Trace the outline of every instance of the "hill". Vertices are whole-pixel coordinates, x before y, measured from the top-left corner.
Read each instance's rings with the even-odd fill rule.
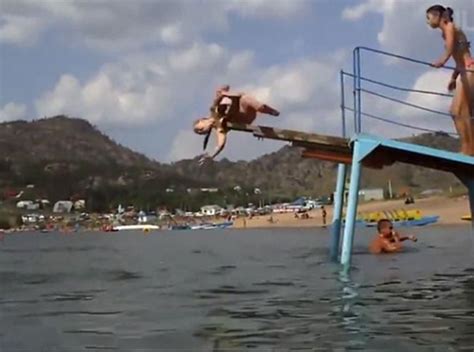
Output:
[[[156,185],[178,184],[187,187],[195,187],[200,186],[194,179],[175,173],[172,169],[118,144],[85,120],[58,116],[29,122],[21,121],[0,123],[0,189],[7,193],[17,192],[30,183],[35,188],[27,188],[24,198],[47,198],[53,201],[74,197],[87,198],[89,204],[96,209],[107,208],[108,204],[123,201],[131,201],[154,202],[156,197],[160,196],[161,189],[156,189]]]
[[[0,189],[7,193],[24,189],[27,184],[35,185],[34,189],[28,188],[25,198],[48,198],[52,201],[74,197],[86,198],[90,209],[101,210],[119,203],[133,203],[142,207],[153,208],[159,205],[196,208],[199,204],[216,202],[241,203],[259,200],[271,201],[286,199],[305,194],[315,196],[330,194],[334,188],[337,168],[335,164],[299,157],[300,150],[286,146],[277,151],[251,161],[232,162],[226,159],[200,167],[196,159],[179,161],[171,164],[165,164],[154,161],[115,142],[85,120],[58,116],[29,122],[19,121],[0,123]],[[364,170],[362,182],[364,187],[386,187],[388,180],[392,181],[395,191],[409,189],[416,191],[432,188],[458,187],[460,183],[450,174],[400,164],[380,170]],[[459,141],[446,135],[425,134],[410,138],[409,142],[450,150],[457,150]],[[215,194],[196,192],[189,193],[188,188],[217,187],[221,190]],[[262,196],[252,195],[253,188],[261,188]],[[233,189],[238,184],[244,191],[237,194]],[[171,186],[175,192],[166,192]]]
[[[243,161],[233,162],[223,160],[201,168],[197,168],[195,160],[183,160],[173,164],[173,168],[177,173],[184,175],[192,173],[199,180],[212,179],[217,184],[223,184],[252,185],[274,195],[285,197],[293,197],[303,194],[323,196],[329,194],[334,190],[337,171],[337,164],[317,160],[300,158],[300,149],[286,146],[277,151],[248,162]],[[461,183],[451,174],[404,164],[397,164],[380,170],[364,169],[361,183],[363,187],[386,187],[390,179],[395,191],[407,191],[418,192],[426,189],[439,188],[445,189],[450,186],[461,187]],[[422,134],[403,140],[408,142],[451,151],[458,151],[458,140],[447,135],[439,134]]]

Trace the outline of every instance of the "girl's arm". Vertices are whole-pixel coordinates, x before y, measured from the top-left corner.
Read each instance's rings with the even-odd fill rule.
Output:
[[[221,153],[225,146],[227,139],[227,131],[221,128],[217,129],[216,130],[216,134],[217,142],[215,150],[209,157],[213,160],[218,155]]]

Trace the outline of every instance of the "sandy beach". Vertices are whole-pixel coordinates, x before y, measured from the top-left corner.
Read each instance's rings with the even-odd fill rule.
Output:
[[[385,211],[397,209],[419,209],[424,216],[435,215],[441,216],[437,225],[447,225],[464,224],[469,227],[470,222],[461,220],[461,217],[469,214],[469,202],[466,196],[454,198],[442,197],[435,197],[423,199],[416,199],[416,204],[405,205],[403,200],[397,200],[377,201],[359,204],[359,212]],[[323,226],[322,216],[320,208],[309,212],[309,219],[303,219],[295,218],[294,213],[280,214],[275,214],[263,216],[257,216],[251,219],[237,219],[234,225],[237,228],[257,228],[280,227],[318,227]],[[326,207],[327,213],[327,221],[329,226],[332,220],[332,206]],[[274,222],[269,221],[271,216]]]

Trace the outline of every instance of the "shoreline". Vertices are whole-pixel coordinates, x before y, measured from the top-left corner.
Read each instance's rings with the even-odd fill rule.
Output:
[[[374,201],[360,204],[358,208],[359,213],[378,211],[388,211],[396,209],[414,210],[416,209],[420,210],[423,216],[437,215],[440,217],[437,223],[429,226],[451,226],[455,225],[464,226],[469,226],[471,222],[461,219],[461,217],[470,213],[467,196],[449,198],[439,196],[420,199],[416,199],[414,204],[405,205],[403,200],[394,200]],[[264,228],[268,229],[275,228],[305,228],[309,227],[320,228],[324,228],[321,211],[319,208],[308,212],[309,219],[298,219],[294,217],[294,213],[278,214],[273,214],[261,216],[256,216],[252,219],[246,218],[239,218],[235,220],[233,228],[238,229]],[[326,228],[329,228],[332,222],[333,206],[327,206]],[[273,218],[273,223],[269,222],[270,218]]]

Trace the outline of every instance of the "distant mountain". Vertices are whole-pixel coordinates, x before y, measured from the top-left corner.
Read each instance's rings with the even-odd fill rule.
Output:
[[[195,160],[183,160],[173,164],[173,170],[182,175],[192,174],[199,180],[212,179],[218,184],[252,185],[268,192],[278,195],[294,197],[301,194],[318,195],[327,195],[334,191],[337,171],[337,165],[333,163],[301,158],[299,149],[286,146],[277,151],[248,162],[243,161],[231,162],[225,159],[202,168],[197,168]],[[404,164],[397,164],[380,170],[363,169],[362,187],[387,187],[388,180],[391,180],[394,191],[411,190],[415,192],[425,189],[455,187],[461,186],[460,182],[451,174]],[[460,148],[458,140],[446,134],[424,134],[405,139],[408,142],[451,151],[456,151]]]
[[[132,201],[145,198],[150,203],[165,185],[175,184],[191,187],[202,186],[192,178],[175,173],[172,169],[116,143],[85,120],[60,116],[30,122],[22,121],[0,123],[0,190],[19,190],[29,184],[35,185],[34,189],[30,187],[23,197],[43,197],[55,200],[73,197],[89,198],[99,208],[103,208],[108,203],[121,198],[125,201]]]
[[[115,142],[85,120],[58,116],[29,122],[19,121],[0,123],[0,191],[24,189],[27,184],[35,185],[34,189],[29,188],[24,197],[46,197],[52,200],[74,197],[85,197],[92,208],[101,209],[120,202],[138,203],[151,208],[158,205],[184,206],[193,202],[193,208],[200,202],[219,202],[225,199],[231,203],[250,199],[243,196],[237,199],[232,189],[238,185],[249,192],[255,188],[260,188],[266,199],[289,198],[301,195],[326,195],[332,192],[335,186],[336,164],[300,158],[300,149],[286,146],[277,151],[251,161],[232,162],[226,159],[200,167],[196,159],[179,161],[171,164],[165,164],[154,161]],[[378,170],[364,170],[362,182],[364,187],[385,187],[390,179],[395,191],[409,188],[415,191],[431,188],[446,188],[450,186],[459,186],[459,182],[450,174],[401,164]],[[425,134],[407,139],[412,143],[416,143],[447,150],[457,150],[459,141],[447,135],[433,134]],[[217,187],[222,190],[216,195],[188,193],[187,188]]]

